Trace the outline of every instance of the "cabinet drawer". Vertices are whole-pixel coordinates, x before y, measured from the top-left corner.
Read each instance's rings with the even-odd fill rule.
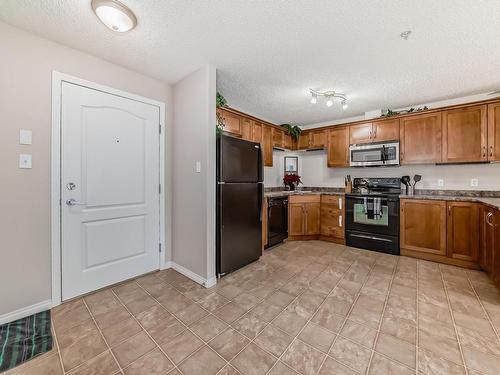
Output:
[[[342,209],[343,207],[343,198],[342,196],[332,195],[322,195],[321,198],[321,203],[324,204],[334,205],[336,209]]]
[[[297,203],[319,203],[320,201],[320,195],[290,195],[289,198],[289,202],[290,204]]]

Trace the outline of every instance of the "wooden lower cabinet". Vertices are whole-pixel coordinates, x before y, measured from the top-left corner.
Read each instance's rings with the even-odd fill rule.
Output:
[[[289,237],[302,237],[306,238],[309,236],[317,236],[320,232],[320,219],[321,215],[320,202],[320,195],[303,195],[299,196],[289,196]]]
[[[320,239],[334,242],[345,243],[344,217],[345,210],[344,207],[345,202],[343,196],[321,195],[321,220]]]
[[[492,258],[493,259],[492,264],[491,271],[490,275],[498,287],[500,287],[500,210],[496,210],[494,214],[493,220],[493,242],[489,245],[491,246]]]
[[[483,206],[480,209],[480,239],[479,264],[482,269],[489,273],[493,271],[493,255],[495,252],[495,245],[500,246],[500,242],[497,242],[496,233],[498,230],[498,220],[496,212],[493,208]]]
[[[447,206],[448,215],[447,222],[447,255],[449,258],[474,262],[478,262],[479,244],[479,231],[480,227],[479,212],[479,204],[468,202],[456,202],[448,201]]]

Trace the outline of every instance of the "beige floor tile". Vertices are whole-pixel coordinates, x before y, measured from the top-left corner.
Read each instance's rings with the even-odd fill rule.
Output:
[[[200,303],[202,307],[211,312],[215,311],[229,302],[229,300],[221,295],[215,293],[207,296],[198,302]]]
[[[180,369],[184,375],[214,375],[226,365],[226,362],[209,347],[208,346],[204,346],[196,352],[180,365]]]
[[[226,365],[218,374],[219,375],[239,375],[238,371],[235,368],[230,365]]]
[[[177,318],[185,324],[189,326],[198,321],[207,315],[208,315],[208,312],[202,308],[197,304],[191,304],[186,308],[179,311],[175,314]]]
[[[438,375],[442,374],[451,375],[465,375],[465,370],[464,366],[459,365],[440,357],[437,355],[425,349],[419,348],[418,351],[418,368],[420,373],[425,374],[433,374]]]
[[[314,314],[325,299],[325,296],[316,292],[310,291],[312,290],[307,290],[296,300],[287,307],[287,311],[293,312],[305,319],[309,320]]]
[[[317,373],[326,355],[299,340],[295,340],[282,357],[282,361],[303,375],[313,375]]]
[[[112,347],[130,337],[133,336],[142,330],[141,326],[136,322],[137,321],[130,316],[123,320],[119,321],[115,324],[102,330],[102,332],[109,346]]]
[[[140,324],[147,330],[148,330],[161,323],[165,321],[171,314],[167,311],[160,305],[155,305],[149,309],[139,313],[136,317]]]
[[[185,330],[183,333],[173,339],[169,342],[161,346],[161,347],[169,357],[176,364],[178,364],[196,350],[202,346],[203,346],[203,342],[190,332]]]
[[[230,284],[229,284],[217,289],[217,293],[220,294],[228,299],[232,299],[241,294],[245,291],[244,290],[234,285]]]
[[[157,324],[147,329],[148,332],[159,345],[167,343],[177,336],[185,330],[185,328],[180,321],[179,321],[173,316],[169,314],[162,320]]]
[[[235,330],[231,328],[229,329],[211,341],[210,341],[209,345],[218,353],[224,358],[229,361],[245,347],[250,341],[250,340],[245,337]]]
[[[9,375],[62,375],[63,373],[58,353],[55,353],[49,356],[45,356],[42,358],[36,358],[26,363],[8,371],[4,374]]]
[[[275,293],[269,296],[266,300],[266,302],[276,306],[280,308],[284,308],[289,304],[295,299],[295,296],[284,292],[282,291],[276,291]]]
[[[345,320],[345,316],[338,315],[332,311],[329,305],[324,304],[312,318],[312,322],[313,322],[331,331],[338,333],[341,328],[343,323]]]
[[[386,334],[380,333],[378,337],[377,342],[375,346],[375,351],[376,351],[407,366],[411,368],[415,368],[416,362],[416,346],[408,343]]]
[[[71,328],[73,328],[91,319],[90,314],[82,298],[77,300],[68,302],[63,304],[52,310],[52,319],[54,324],[54,328],[57,334],[64,332]]]
[[[258,305],[252,310],[252,313],[257,316],[262,320],[266,322],[270,322],[271,321],[283,311],[279,308],[266,302],[263,302]]]
[[[244,310],[249,310],[256,305],[261,301],[261,298],[255,296],[247,292],[243,292],[234,298],[233,299],[234,302],[241,306]]]
[[[355,343],[341,337],[338,337],[333,346],[330,352],[331,356],[338,361],[360,372],[365,372],[368,367],[369,359],[370,361],[371,351]]]
[[[164,308],[165,307],[170,313],[175,313],[189,306],[194,302],[177,291],[173,291],[172,293],[165,294],[158,298],[158,300]]]
[[[247,311],[237,304],[233,302],[229,302],[229,303],[223,306],[217,310],[214,314],[222,320],[229,324],[233,322],[239,318]]]
[[[85,296],[84,299],[91,313],[95,316],[108,312],[112,309],[118,306],[122,306],[113,293],[110,289],[107,289]]]
[[[500,365],[500,357],[489,355],[491,354],[484,353],[468,347],[462,347],[466,366],[489,375],[495,375],[499,373]]]
[[[105,375],[112,374],[118,371],[119,369],[118,365],[109,350],[98,356],[93,358],[82,365],[69,372],[68,375]]]
[[[211,294],[215,293],[215,289],[213,288],[206,288],[202,286],[198,285],[183,294],[185,295],[185,296],[197,302],[201,300]]]
[[[459,340],[462,346],[467,346],[480,351],[494,355],[499,356],[500,358],[500,343],[495,335],[489,336],[477,331],[457,326],[457,329]]]
[[[369,369],[368,374],[373,375],[413,375],[416,370],[412,370],[385,357],[376,353],[374,353]]]
[[[161,375],[165,374],[169,371],[175,367],[170,360],[158,349],[154,349],[154,350],[136,360],[126,368],[124,370],[124,375]]]
[[[293,340],[293,337],[285,333],[279,329],[272,325],[268,325],[256,338],[254,342],[261,347],[277,357],[281,356],[281,355]]]
[[[140,292],[135,293],[135,297],[131,300],[125,304],[127,308],[133,315],[137,315],[137,314],[150,308],[158,304],[152,297],[142,290],[138,291]]]
[[[205,341],[208,341],[222,332],[228,327],[228,325],[213,315],[208,315],[192,326],[191,328],[194,333],[200,337]]]
[[[120,321],[128,319],[131,316],[124,306],[117,302],[118,304],[110,309],[97,315],[94,315],[94,319],[95,319],[100,329],[104,329],[109,327],[115,324]]]
[[[293,336],[297,335],[307,322],[307,320],[292,312],[284,310],[280,315],[276,317],[272,324],[276,325],[278,327],[290,335]]]
[[[358,374],[358,373],[342,364],[329,357],[327,357],[322,367],[318,374],[319,375],[354,375]]]
[[[262,375],[266,374],[275,362],[276,358],[264,351],[254,344],[250,344],[240,353],[231,361],[231,366],[232,365],[243,375]]]
[[[278,361],[269,373],[269,375],[297,375],[298,373],[280,361]]]
[[[363,325],[347,320],[342,328],[340,335],[358,343],[369,348],[373,348],[375,341],[377,331],[365,325]]]
[[[121,367],[124,367],[138,359],[138,358],[151,351],[155,346],[154,342],[151,340],[145,332],[141,332],[135,336],[133,336],[114,348],[112,350]]]
[[[416,344],[416,335],[417,331],[416,324],[414,321],[402,318],[396,318],[382,317],[382,323],[380,329],[381,331],[408,342],[412,344]]]
[[[302,331],[298,337],[301,340],[323,352],[328,353],[331,346],[336,336],[335,334],[325,329],[320,326],[313,323],[308,323]]]
[[[462,360],[458,344],[458,341],[449,339],[433,334],[419,330],[419,346],[440,356],[444,358],[452,361],[460,365],[462,364]]]
[[[266,325],[267,323],[260,319],[254,314],[250,313],[235,321],[231,326],[250,339],[254,339],[262,330]]]

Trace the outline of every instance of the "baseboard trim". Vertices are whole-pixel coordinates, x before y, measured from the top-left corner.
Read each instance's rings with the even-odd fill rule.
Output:
[[[206,287],[206,288],[210,288],[216,284],[216,278],[214,277],[207,280],[207,279],[184,267],[174,262],[170,262],[173,269],[194,281],[199,284]]]
[[[164,270],[167,269],[172,268],[173,264],[173,262],[172,261],[168,261],[164,263],[160,269],[160,270]]]
[[[0,315],[0,325],[14,321],[31,315],[40,312],[50,309],[52,306],[52,300],[47,300],[22,308],[21,308],[6,314]]]

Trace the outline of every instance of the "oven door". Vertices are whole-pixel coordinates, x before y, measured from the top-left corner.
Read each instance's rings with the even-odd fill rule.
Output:
[[[346,230],[379,234],[393,236],[399,236],[399,199],[390,197],[367,196],[346,196]]]
[[[350,166],[356,167],[373,166],[378,166],[399,165],[399,143],[395,142],[390,144],[385,143],[361,145],[350,145],[349,152],[350,150]]]

